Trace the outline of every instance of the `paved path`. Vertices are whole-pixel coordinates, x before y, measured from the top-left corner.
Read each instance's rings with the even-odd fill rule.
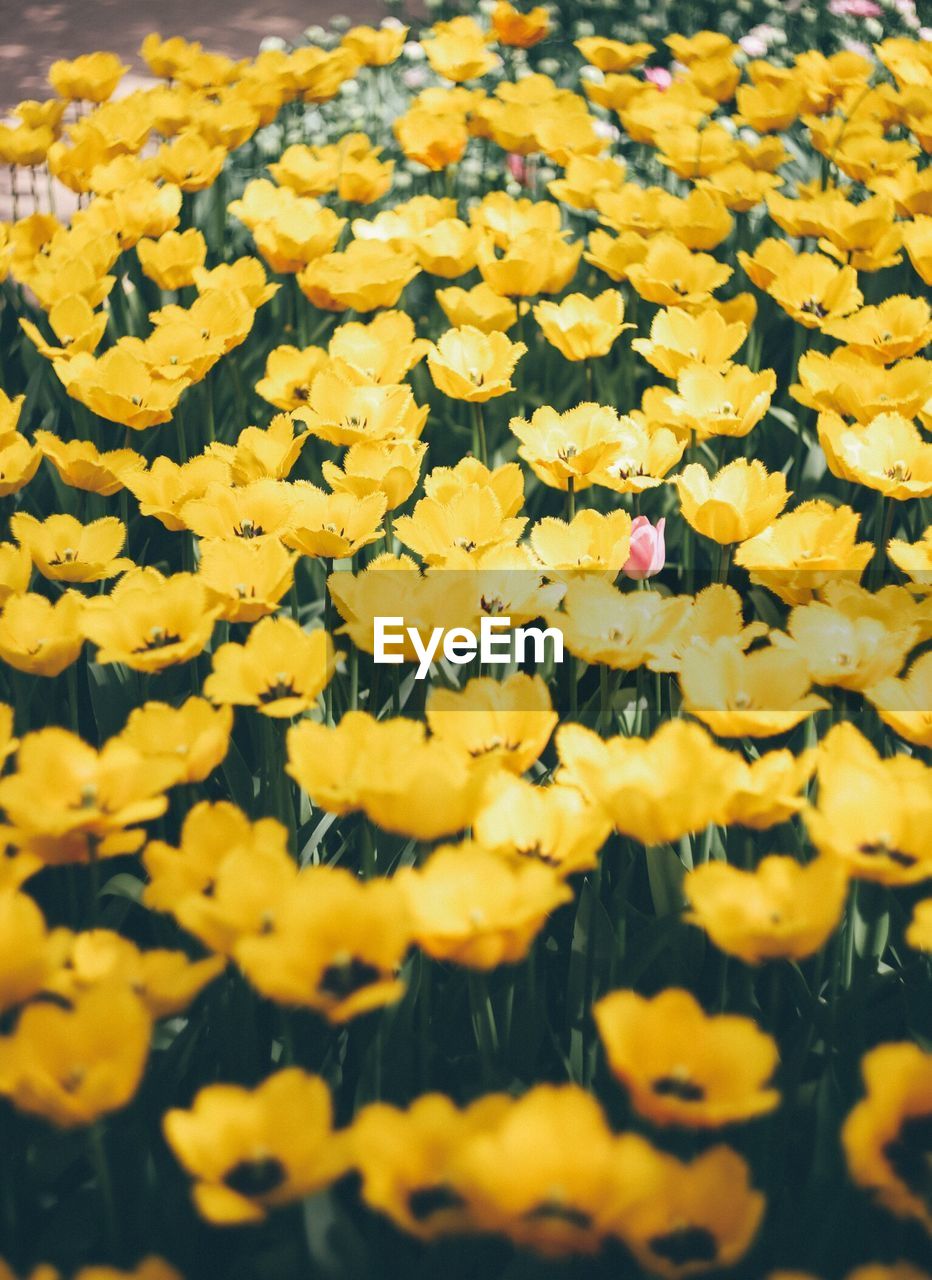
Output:
[[[22,98],[44,98],[51,93],[45,76],[53,60],[102,49],[113,50],[138,70],[142,67],[136,53],[145,34],[156,29],[164,37],[175,35],[201,40],[207,48],[235,56],[254,55],[263,36],[297,37],[307,26],[323,22],[339,11],[358,21],[376,20],[386,12],[378,0],[241,0],[47,0],[43,3],[24,0],[0,0],[0,114]]]

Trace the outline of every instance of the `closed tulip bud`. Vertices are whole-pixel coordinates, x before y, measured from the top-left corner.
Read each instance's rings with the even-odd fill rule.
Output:
[[[633,521],[631,531],[629,556],[622,570],[630,579],[641,580],[657,574],[665,565],[665,519],[661,518],[654,527],[646,516],[638,516]]]

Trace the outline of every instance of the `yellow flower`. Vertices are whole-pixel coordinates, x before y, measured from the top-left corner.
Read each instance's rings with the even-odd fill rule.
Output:
[[[684,124],[658,127],[654,132],[654,143],[659,150],[658,161],[679,177],[695,181],[719,170],[739,157],[739,149],[735,137],[718,122],[700,122],[696,125]],[[708,64],[709,71],[714,72],[724,66],[729,77],[739,78],[740,74],[729,60],[722,64]],[[709,90],[709,96],[719,97],[714,85]],[[726,85],[725,97],[731,97]]]
[[[264,476],[239,487],[213,479],[199,493],[183,502],[180,512],[182,526],[190,529],[200,538],[239,539],[251,541],[280,537],[289,528],[295,501],[294,485]]]
[[[489,780],[473,825],[477,842],[483,847],[515,860],[542,864],[564,877],[596,866],[598,852],[610,833],[610,823],[601,809],[574,787],[557,784],[539,787],[512,775],[502,773]]]
[[[273,270],[280,273],[297,273],[315,261],[332,252],[346,223],[332,209],[322,206],[316,199],[297,196],[290,188],[278,188],[264,179],[255,179],[246,186],[242,198],[229,206],[230,212],[252,230],[258,250]]]
[[[751,571],[752,581],[765,586],[790,605],[804,603],[832,577],[845,576],[858,581],[873,552],[872,544],[855,542],[859,517],[849,506],[837,507],[822,499],[813,499],[801,504],[791,512],[777,518],[763,531],[740,546],[735,553],[735,564]]]
[[[857,286],[857,272],[850,266],[839,267],[828,257],[818,254],[799,254],[794,257],[766,288],[773,300],[796,321],[808,328],[821,328],[825,320],[834,320],[856,311],[863,303],[863,296]]]
[[[810,838],[820,853],[835,860],[853,876],[891,885],[914,884],[932,875],[932,789],[930,785],[930,768],[916,758],[901,754],[884,760],[872,745],[850,722],[835,725],[819,746],[817,803],[802,812]]]
[[[733,365],[724,371],[703,365],[693,364],[683,367],[677,377],[677,393],[666,398],[671,418],[681,430],[694,432],[700,441],[715,436],[745,437],[769,410],[772,395],[776,389],[776,377],[773,370],[765,369],[755,373],[744,365]]]
[[[0,1009],[3,1013],[30,1000],[40,991],[54,968],[58,949],[56,935],[48,931],[43,914],[33,899],[25,893],[18,892],[13,884],[5,884],[0,891],[0,922],[3,926],[0,935],[0,956],[2,963],[0,982]]]
[[[53,367],[70,395],[99,416],[135,430],[142,430],[170,419],[182,393],[189,384],[186,377],[170,380],[154,376],[145,362],[124,345],[117,344],[98,359],[85,352],[66,359],[55,359]]]
[[[208,1085],[198,1091],[189,1110],[173,1109],[164,1114],[162,1126],[166,1140],[185,1171],[194,1178],[193,1198],[200,1215],[213,1224],[223,1226],[261,1222],[270,1210],[289,1204],[324,1188],[343,1174],[347,1163],[345,1146],[333,1135],[330,1093],[324,1080],[294,1067],[275,1072],[253,1090],[230,1084]]]
[[[612,580],[629,559],[632,520],[627,512],[617,509],[605,515],[591,509],[581,510],[570,522],[547,516],[531,527],[529,543],[549,576],[569,581],[578,576],[584,577],[592,571],[603,572]]]
[[[341,1023],[399,1000],[406,989],[398,974],[411,941],[411,924],[405,896],[397,878],[360,881],[355,874],[341,867],[309,866],[302,870],[278,906],[274,929],[239,938],[233,952],[245,975],[262,994],[279,1003],[315,1009],[333,1023]]]
[[[748,326],[740,322],[728,323],[717,311],[709,310],[693,314],[681,307],[669,307],[658,312],[651,321],[650,339],[634,338],[631,346],[665,377],[676,379],[684,369],[694,364],[705,365],[718,370],[728,369],[732,357],[747,337]]]
[[[305,424],[311,434],[332,444],[347,445],[363,442],[407,439],[413,441],[419,437],[427,417],[427,406],[421,408],[416,404],[410,387],[405,384],[370,385],[359,380],[347,366],[342,373],[333,367],[319,373],[313,383],[306,406],[295,411],[295,418]]]
[[[11,398],[0,388],[0,440],[5,440],[17,431],[19,420],[25,400],[25,395],[19,395]]]
[[[448,742],[430,740],[422,723],[401,718],[379,722],[366,713],[350,711],[334,729],[306,719],[288,731],[288,773],[304,788],[315,803],[329,812],[346,813],[361,807],[372,822],[384,829],[428,842],[461,831],[471,822],[485,782],[496,762],[473,762],[466,751]],[[386,766],[376,775],[367,763],[377,754]]]
[[[691,600],[687,597],[677,598],[682,602],[676,627],[661,638],[649,660],[650,669],[657,671],[678,671],[689,646],[700,641],[710,644],[727,636],[742,651],[748,648],[754,640],[768,633],[767,625],[759,621],[744,625],[741,598],[734,588],[721,584],[712,584],[700,592]]]
[[[220,646],[213,654],[212,669],[204,684],[205,695],[218,704],[255,706],[265,715],[281,718],[290,718],[312,707],[334,672],[334,653],[330,636],[323,630],[305,631],[289,617],[263,618],[250,631],[245,644],[228,643]]]
[[[706,931],[716,948],[753,966],[770,959],[805,959],[823,946],[842,919],[848,879],[838,860],[824,855],[803,866],[792,857],[767,855],[754,870],[746,870],[720,862],[704,863],[688,873],[682,886],[691,910],[689,919]]]
[[[93,929],[72,935],[67,941],[57,969],[44,986],[43,993],[70,1002],[84,992],[103,986],[122,988],[139,997],[154,1020],[184,1012],[197,996],[225,967],[225,959],[216,956],[190,962],[184,952],[161,949],[142,951],[133,943],[119,934],[105,929]]]
[[[415,106],[394,120],[393,130],[400,146],[407,159],[423,165],[432,172],[438,172],[450,165],[456,164],[462,157],[468,144],[469,136],[464,117],[460,114],[452,111],[443,112],[419,108]]]
[[[121,248],[130,249],[143,237],[158,238],[167,231],[177,227],[182,200],[181,188],[172,184],[164,183],[160,186],[145,178],[141,178],[121,188],[108,197],[113,220],[113,229],[118,235]]]
[[[475,486],[488,489],[494,494],[503,516],[512,517],[519,512],[524,502],[524,477],[520,466],[513,462],[490,469],[478,459],[469,455],[459,460],[455,467],[434,467],[424,480],[424,491],[426,496],[442,504],[449,503],[462,494],[473,491]]]
[[[427,361],[435,386],[447,396],[479,404],[514,390],[511,380],[516,363],[528,350],[523,342],[512,343],[502,332],[483,333],[476,328],[448,329],[428,354]]]
[[[582,251],[582,242],[567,243],[559,233],[542,228],[535,228],[518,233],[503,246],[504,252],[500,258],[496,253],[496,244],[491,235],[480,239],[477,251],[477,264],[484,282],[498,294],[513,297],[529,297],[541,293],[559,293],[567,286],[575,274]]]
[[[618,191],[624,183],[625,171],[625,161],[615,157],[582,155],[570,155],[563,177],[547,182],[548,190],[553,197],[575,209],[584,210],[597,208],[597,199],[602,193]]]
[[[431,565],[442,565],[465,558],[463,567],[474,566],[483,553],[495,547],[513,545],[522,534],[526,519],[504,515],[498,498],[492,488],[475,483],[451,494],[444,500],[430,496],[422,498],[416,505],[412,515],[402,517],[395,521],[395,534],[401,543],[415,552]]]
[[[517,308],[509,298],[496,293],[484,280],[468,290],[452,287],[436,291],[435,297],[450,324],[457,328],[471,327],[487,334],[497,331],[508,331],[517,321]]]
[[[203,134],[195,129],[183,129],[172,141],[163,143],[158,149],[155,159],[158,175],[167,182],[176,184],[182,191],[193,192],[206,189],[214,183],[222,170],[226,157],[226,149],[222,146],[210,144]],[[204,265],[202,261],[196,265]]]
[[[644,664],[678,624],[689,603],[688,598],[666,598],[655,592],[623,592],[601,577],[589,572],[578,576],[566,573],[569,582],[562,599],[562,612],[550,611],[545,615],[550,626],[562,629],[565,646],[571,653],[589,663],[600,663],[617,670],[632,670]],[[606,577],[614,576],[617,564],[608,569]],[[628,520],[627,513],[617,512]]]
[[[297,409],[308,400],[314,379],[328,364],[327,352],[313,345],[302,350],[288,344],[273,349],[267,358],[264,377],[255,384],[256,393],[274,406],[284,411]]]
[[[523,13],[519,11],[507,0],[498,0],[491,14],[492,30],[501,44],[520,48],[530,48],[546,37],[550,28],[550,14],[545,6],[536,6]]]
[[[644,260],[632,262],[628,268],[627,277],[639,295],[649,301],[665,306],[691,306],[708,304],[713,292],[730,278],[733,269],[719,262],[709,254],[692,252],[677,239],[667,234],[659,234],[650,239]]]
[[[586,403],[560,414],[550,406],[542,406],[535,411],[530,419],[512,418],[509,423],[510,430],[521,442],[518,453],[531,467],[540,480],[549,486],[565,491],[571,479],[577,492],[591,485],[595,474],[613,465],[620,450],[625,424],[612,407]]]
[[[688,436],[683,432],[676,433],[668,427],[655,425],[643,412],[636,410],[630,415],[619,419],[620,433],[614,458],[592,472],[592,482],[621,493],[638,493],[657,486],[670,469],[680,461],[688,442]]]
[[[481,677],[469,680],[462,690],[432,688],[428,696],[425,714],[431,736],[463,748],[474,758],[491,756],[506,769],[517,774],[525,773],[541,755],[558,721],[558,714],[553,710],[548,687],[541,677],[516,672],[502,681]]]
[[[768,736],[789,731],[816,711],[825,709],[829,704],[822,698],[810,692],[811,677],[805,656],[799,652],[776,645],[746,653],[728,636],[711,643],[697,642],[688,647],[681,662],[679,677],[684,709],[701,720],[719,737]]]
[[[338,311],[350,308],[362,312],[368,312],[380,307],[395,307],[406,285],[418,274],[419,268],[413,254],[372,241],[352,240],[344,252],[326,254],[312,262],[298,275],[298,282],[304,294],[313,305],[322,309]]]
[[[480,77],[499,65],[500,59],[486,47],[484,33],[476,21],[469,16],[459,16],[447,22],[435,24],[432,37],[423,41],[422,46],[431,67],[437,74],[456,83]]]
[[[291,588],[294,578],[294,556],[276,538],[240,539],[211,539],[201,543],[197,577],[206,589],[206,598],[210,606],[220,606],[220,616],[231,622],[250,623],[276,611],[282,599]]]
[[[180,465],[163,456],[155,457],[149,469],[133,467],[121,473],[125,486],[138,500],[140,514],[157,518],[167,529],[176,532],[187,527],[180,514],[185,504],[195,498],[202,497],[212,483],[229,480],[229,463],[220,456],[204,454]]]
[[[797,118],[803,105],[804,93],[803,86],[792,80],[775,83],[764,82],[759,84],[738,86],[735,97],[742,122],[759,133],[781,132],[789,128]]]
[[[881,1044],[864,1055],[861,1065],[866,1094],[847,1116],[840,1133],[850,1176],[857,1185],[869,1190],[880,1205],[897,1216],[917,1219],[932,1232],[932,1216],[920,1177],[924,1167],[925,1135],[932,1112],[932,1057],[918,1045],[906,1042]]]
[[[87,603],[83,620],[84,633],[98,648],[96,660],[100,664],[120,662],[137,671],[156,672],[168,666],[189,661],[206,648],[221,608],[208,603],[206,589],[196,575],[181,573],[166,578],[153,568],[142,568],[125,575],[108,596],[95,597]]]
[[[913,422],[897,413],[882,413],[866,424],[847,425],[836,414],[822,413],[818,420],[819,439],[832,472],[842,478],[878,491],[887,497],[901,501],[932,496],[932,445],[925,442]]]
[[[26,319],[21,319],[20,324],[41,355],[48,359],[84,352],[94,352],[103,336],[107,323],[107,315],[105,311],[96,312],[87,299],[79,293],[61,298],[52,305],[48,314],[48,323],[61,345],[54,346],[47,343],[36,326]]]
[[[362,1196],[368,1205],[384,1214],[406,1232],[424,1241],[447,1235],[464,1235],[473,1228],[469,1205],[451,1184],[450,1161],[470,1138],[493,1127],[506,1113],[512,1102],[506,1094],[486,1094],[460,1111],[445,1093],[420,1095],[405,1112],[385,1103],[372,1103],[358,1111],[347,1136],[353,1152],[353,1159],[362,1176]]]
[[[233,722],[233,713],[230,707],[213,708],[205,699],[196,696],[189,698],[178,708],[162,702],[150,701],[133,709],[119,738],[154,761],[175,771],[178,783],[192,783],[204,781],[221,763],[227,754]]]
[[[865,695],[875,708],[883,721],[908,742],[925,747],[932,747],[932,653],[927,652],[918,657],[902,680],[890,675],[865,690]]]
[[[282,535],[285,545],[305,556],[340,559],[352,556],[363,547],[382,537],[382,521],[387,507],[384,493],[376,492],[357,500],[352,493],[328,493],[305,481],[295,483],[294,498],[287,529]]]
[[[421,467],[427,448],[426,444],[400,441],[375,443],[362,442],[351,445],[344,458],[342,469],[327,459],[322,464],[322,474],[333,492],[350,493],[359,500],[373,494],[384,495],[388,510],[394,510],[406,501],[417,485]]]
[[[606,355],[623,329],[635,326],[623,323],[624,305],[621,295],[617,290],[607,290],[593,299],[583,294],[570,294],[558,304],[544,301],[534,306],[534,315],[547,341],[557,348],[566,359],[576,361]]]
[[[728,1014],[708,1016],[693,995],[680,988],[668,988],[650,1000],[632,991],[615,991],[599,1000],[592,1009],[611,1071],[625,1086],[636,1110],[657,1124],[709,1128],[749,1120],[774,1109],[780,1102],[780,1094],[768,1085],[779,1062],[777,1044],[749,1018]]]
[[[434,275],[450,279],[466,274],[475,266],[475,255],[478,238],[477,229],[458,219],[452,218],[439,221],[424,231],[413,246],[421,269]]]
[[[123,64],[115,53],[98,52],[80,56],[72,60],[58,60],[53,63],[48,74],[49,81],[58,96],[70,100],[82,100],[99,104],[110,98],[122,76],[129,70],[129,65]]]
[[[511,862],[474,844],[459,846],[446,845],[434,852],[423,867],[399,872],[396,879],[405,896],[413,921],[413,937],[417,945],[433,958],[481,970],[493,969],[502,964],[515,964],[523,958],[548,917],[559,905],[573,897],[569,888],[554,872],[539,862]]]
[[[787,821],[806,807],[807,799],[800,792],[810,781],[816,765],[816,750],[810,749],[795,757],[787,750],[777,750],[766,753],[747,763],[742,777],[735,782],[735,789],[729,798],[727,822],[761,830]]]
[[[580,1253],[589,1255],[598,1252],[615,1193],[616,1143],[597,1099],[577,1085],[537,1085],[513,1103],[496,1124],[471,1136],[451,1158],[451,1185],[469,1205],[472,1221],[477,1228],[502,1234],[520,1246],[551,1257]]]
[[[175,771],[170,766],[158,767],[127,743],[111,738],[99,752],[68,731],[54,727],[27,734],[20,745],[15,772],[0,779],[0,801],[17,833],[17,842],[51,863],[87,860],[91,849],[99,858],[134,851],[143,841],[142,829],[126,829],[161,815],[168,805],[162,790],[172,784]],[[50,791],[49,778],[55,778],[55,786]]]
[[[645,42],[628,43],[599,36],[592,36],[575,41],[575,46],[587,62],[604,72],[611,73],[620,73],[625,72],[645,61],[654,50],[654,46]]]
[[[849,582],[828,582],[819,592],[823,599],[796,606],[791,612],[787,627],[789,638],[778,632],[773,634],[774,643],[793,649],[804,658],[816,683],[863,691],[870,686],[897,675],[920,636],[920,621],[918,604],[909,592],[895,587],[872,593]]]
[[[299,870],[288,850],[287,829],[271,818],[251,823],[237,807],[225,801],[212,804],[203,800],[188,812],[182,825],[180,847],[176,848],[158,840],[149,842],[142,857],[149,879],[143,894],[143,904],[156,911],[169,912],[183,928],[220,955],[230,956],[238,938],[274,928],[279,905],[293,887]]]
[[[927,952],[932,952],[932,899],[926,899],[917,903],[914,909],[912,920],[906,931],[906,942],[915,949]]]
[[[715,1146],[687,1163],[655,1148],[646,1139],[635,1134],[623,1134],[618,1141],[618,1155],[613,1177],[616,1186],[615,1229],[640,1264],[650,1273],[671,1280],[717,1268],[728,1268],[742,1258],[750,1247],[765,1214],[765,1195],[751,1187],[751,1172],[745,1160],[727,1145]]]
[[[44,457],[52,463],[62,480],[68,486],[109,497],[124,487],[123,477],[127,471],[144,469],[144,458],[129,448],[100,452],[92,442],[80,440],[65,441],[50,431],[36,430],[34,438]]]
[[[0,1040],[0,1092],[8,1097],[17,1109],[39,1116],[62,1129],[89,1125],[101,1116],[124,1107],[136,1094],[148,1056],[152,1022],[141,999],[118,985],[102,985],[78,997],[66,1008],[54,1003],[32,1003],[23,1010],[12,1033]]]
[[[917,217],[903,228],[903,242],[913,267],[925,284],[932,284],[932,216],[924,214]]]
[[[386,66],[395,61],[400,55],[407,37],[408,28],[402,25],[376,28],[365,25],[351,27],[344,35],[341,44],[355,55],[362,65],[371,66]]]
[[[563,768],[559,779],[576,786],[603,806],[617,830],[649,846],[679,839],[682,835],[704,829],[711,822],[723,822],[728,799],[741,775],[740,758],[715,744],[703,728],[683,720],[664,722],[650,739],[617,737],[603,740],[582,725],[562,725],[556,734],[557,750]],[[703,787],[695,787],[695,779],[700,773],[704,780]]]
[[[30,482],[38,469],[42,454],[37,446],[29,444],[24,437],[14,434],[0,439],[0,497],[6,497],[17,492]]]
[[[679,494],[682,514],[691,527],[702,535],[722,544],[742,542],[759,533],[779,514],[788,500],[785,477],[782,472],[769,472],[760,461],[740,458],[728,464],[712,476],[699,464],[691,464],[673,479]]]
[[[845,318],[833,320],[824,326],[824,332],[844,343],[846,348],[857,354],[885,365],[913,356],[932,341],[932,311],[927,299],[900,294],[886,299],[878,305],[864,307]]]
[[[136,250],[143,273],[163,290],[175,290],[194,284],[194,270],[203,266],[206,259],[207,246],[202,233],[195,228],[191,228],[182,233],[168,231],[157,240],[142,239],[137,243]]]
[[[0,658],[16,670],[48,677],[55,677],[77,660],[84,642],[83,625],[84,599],[75,591],[66,591],[54,604],[42,595],[31,593],[15,593],[7,596],[0,614]]]
[[[416,337],[414,323],[410,316],[400,311],[382,311],[367,322],[351,321],[338,326],[333,333],[327,348],[333,368],[352,383],[363,382],[386,386],[401,383],[410,371],[431,349],[430,341]]]
[[[122,522],[114,517],[105,517],[85,526],[69,515],[52,515],[42,522],[21,511],[11,516],[11,531],[21,545],[27,548],[36,567],[43,576],[52,580],[83,583],[105,580],[134,567],[133,560],[117,555],[125,543],[126,529]]]
[[[234,291],[242,295],[247,304],[255,309],[263,305],[275,295],[281,286],[277,284],[268,284],[265,271],[259,259],[251,256],[243,256],[229,263],[224,262],[209,270],[203,267],[194,269],[194,283],[200,295],[210,292]]]
[[[900,539],[892,539],[887,545],[887,553],[892,562],[917,583],[932,581],[932,532],[931,525],[924,533],[921,539],[912,544]]]

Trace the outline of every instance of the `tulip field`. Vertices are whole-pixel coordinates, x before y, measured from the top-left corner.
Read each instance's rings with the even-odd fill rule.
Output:
[[[681,1280],[930,1280],[932,1244],[932,30],[886,34],[867,0],[832,0],[810,48],[694,28],[620,39],[614,26],[500,0],[419,25],[339,26],[239,61],[179,37],[147,36],[138,88],[113,52],[54,62],[46,100],[19,103],[0,132],[0,926],[0,1280]],[[876,23],[879,38],[824,44],[840,16]]]

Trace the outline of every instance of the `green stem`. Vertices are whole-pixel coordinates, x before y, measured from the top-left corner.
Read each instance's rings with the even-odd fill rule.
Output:
[[[111,1259],[115,1258],[119,1251],[119,1225],[115,1204],[113,1183],[106,1150],[103,1122],[99,1120],[88,1130],[88,1136],[91,1160],[97,1179],[103,1207],[107,1247]]]
[[[473,402],[474,436],[478,459],[486,466],[489,465],[487,442],[482,404],[478,402]]]
[[[468,976],[468,987],[470,1006],[476,1042],[480,1053],[482,1076],[484,1082],[487,1086],[493,1077],[495,1060],[498,1050],[498,1034],[486,977],[482,973],[470,972]]]
[[[716,581],[723,584],[727,582],[730,565],[731,555],[733,549],[731,544],[721,544],[719,550],[718,562],[716,574]]]

